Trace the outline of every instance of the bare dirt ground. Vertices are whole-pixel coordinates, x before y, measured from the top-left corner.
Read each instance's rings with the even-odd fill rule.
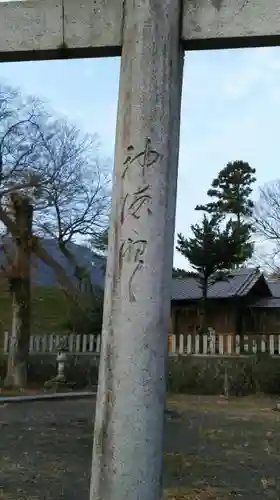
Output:
[[[165,500],[225,500],[236,499],[253,500],[280,499],[280,413],[272,411],[276,401],[266,398],[245,398],[227,402],[215,397],[169,397],[167,406],[177,412],[167,417],[165,435],[164,478]],[[88,500],[92,445],[94,402],[87,400],[81,401],[42,402],[0,406],[0,500]]]

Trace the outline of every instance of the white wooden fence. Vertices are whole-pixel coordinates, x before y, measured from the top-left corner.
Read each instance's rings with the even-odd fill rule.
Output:
[[[55,354],[59,351],[61,347],[65,347],[68,352],[72,354],[93,355],[91,354],[99,355],[101,344],[101,337],[99,334],[98,336],[90,334],[77,334],[73,333],[68,335],[50,334],[31,335],[29,350],[30,354],[43,354],[41,355]],[[4,343],[4,354],[6,355],[9,351],[11,339],[7,331],[5,332]]]
[[[241,340],[239,335],[226,335],[210,334],[201,336],[201,335],[184,334],[178,336],[172,335],[169,336],[169,355],[201,355],[205,356],[210,355],[222,356],[239,355],[251,355],[259,353],[267,353],[274,356],[280,356],[280,335],[276,334],[262,335],[262,334],[251,336],[253,335],[244,336],[243,349],[241,347]]]
[[[169,355],[197,355],[209,356],[246,355],[252,355],[258,353],[268,353],[275,356],[280,356],[280,334],[244,336],[244,347],[242,351],[241,347],[240,336],[231,334],[227,335],[209,334],[211,335],[198,335],[188,334],[176,336],[171,334],[168,338]],[[30,339],[30,355],[41,354],[41,355],[56,354],[64,345],[70,354],[89,355],[99,355],[101,346],[101,336],[90,334],[78,334],[72,333],[68,335],[54,334],[46,334],[32,335]],[[8,354],[11,340],[8,332],[5,332],[4,343],[4,355]]]

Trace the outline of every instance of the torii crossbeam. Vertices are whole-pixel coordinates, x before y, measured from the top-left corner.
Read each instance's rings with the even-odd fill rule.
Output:
[[[27,0],[0,3],[0,60],[5,61],[79,57],[99,57],[120,55],[123,41],[123,28],[126,5],[130,0]],[[278,0],[182,0],[181,25],[181,42],[185,49],[198,49],[244,47],[251,47],[261,45],[278,45],[280,38],[280,12]]]
[[[99,384],[95,425],[90,500],[161,500],[163,413],[165,397],[165,373],[167,354],[167,340],[175,215],[181,96],[184,50],[237,47],[278,44],[280,39],[280,17],[279,0],[29,0],[0,4],[0,60],[7,61],[34,59],[113,56],[122,54],[116,140],[112,211],[107,268]]]

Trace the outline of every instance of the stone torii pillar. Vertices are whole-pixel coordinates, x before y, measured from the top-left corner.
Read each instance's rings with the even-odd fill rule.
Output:
[[[102,339],[102,353],[100,365],[100,377],[96,409],[90,500],[157,500],[161,499],[162,446],[165,393],[165,376],[168,340],[167,333],[170,308],[170,287],[172,267],[178,157],[183,56],[183,48],[180,41],[180,0],[134,0],[126,2],[125,10],[115,157],[115,169],[113,185],[113,204],[109,245]]]

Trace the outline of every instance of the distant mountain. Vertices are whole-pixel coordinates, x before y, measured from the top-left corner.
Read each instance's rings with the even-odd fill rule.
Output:
[[[104,258],[94,253],[92,250],[85,246],[69,243],[68,247],[75,257],[78,263],[86,268],[90,275],[92,284],[103,289],[104,289],[105,275],[105,270],[106,262]],[[32,269],[32,285],[51,286],[58,286],[58,282],[55,274],[50,267],[45,264],[40,260],[34,258]],[[42,243],[45,249],[64,269],[69,277],[75,279],[73,271],[73,268],[66,258],[61,252],[56,241],[50,239],[46,239],[42,241]]]
[[[106,262],[105,258],[95,254],[92,250],[87,247],[69,242],[68,247],[75,257],[78,264],[85,266],[89,273],[93,285],[104,289],[105,275],[105,270]],[[59,284],[55,274],[51,268],[35,257],[32,257],[32,285],[43,286],[58,286]],[[55,239],[43,239],[41,241],[44,248],[55,260],[61,264],[69,278],[75,279],[72,266],[71,265],[61,252]],[[3,251],[0,250],[0,262],[4,260]]]

